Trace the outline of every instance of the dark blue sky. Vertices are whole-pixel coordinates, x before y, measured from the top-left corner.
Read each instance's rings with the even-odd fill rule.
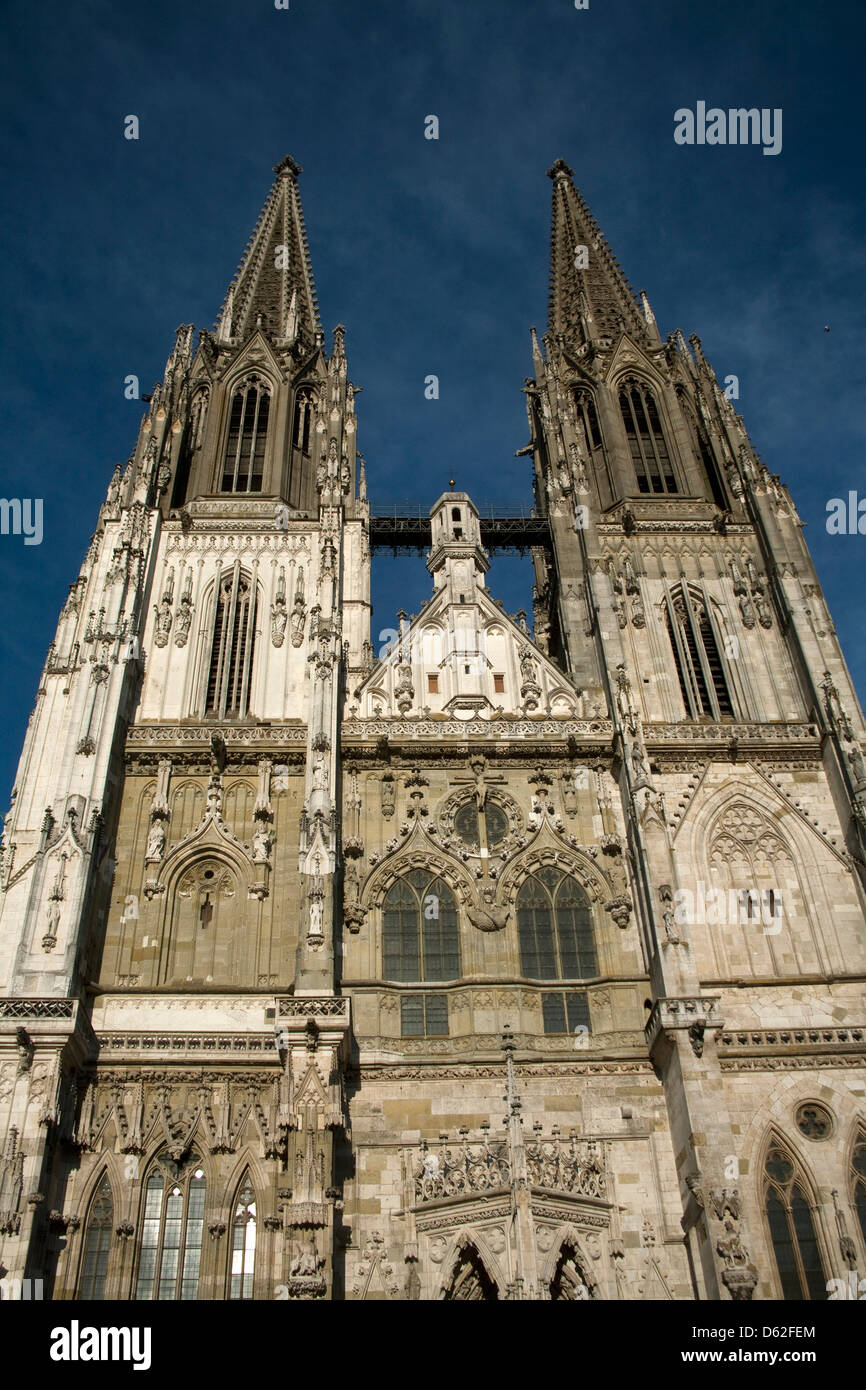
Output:
[[[862,1],[729,0],[690,6],[668,0],[592,0],[586,12],[566,0],[292,0],[286,12],[267,0],[49,4],[6,3],[0,69],[2,112],[2,497],[43,497],[46,533],[41,547],[0,535],[0,797],[11,784],[40,671],[68,585],[76,575],[113,467],[132,449],[142,405],[123,399],[123,377],[135,372],[148,392],[160,375],[179,322],[211,327],[281,156],[290,152],[304,167],[301,186],[323,321],[347,325],[350,377],[361,384],[359,444],[368,461],[372,499],[433,501],[451,474],[480,500],[530,502],[528,461],[512,457],[528,436],[521,386],[530,369],[528,326],[546,323],[550,186],[544,172],[558,155],[566,159],[633,285],[649,292],[663,335],[676,327],[699,334],[718,374],[739,376],[739,408],[759,452],[792,489],[859,690],[866,691],[866,660],[861,639],[866,537],[826,534],[826,500],[866,486],[864,423],[863,61],[866,14]],[[783,152],[767,158],[758,147],[677,147],[672,113],[697,103],[783,109]],[[376,563],[374,633],[430,592],[423,560]],[[489,586],[512,609],[529,602],[526,565],[497,559]],[[440,401],[425,401],[422,382],[429,372],[440,377]],[[440,117],[439,142],[423,139],[427,114]],[[122,138],[128,113],[141,120],[137,143]]]

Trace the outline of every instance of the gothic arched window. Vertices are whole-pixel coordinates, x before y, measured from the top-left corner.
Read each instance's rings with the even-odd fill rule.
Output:
[[[297,393],[294,410],[292,434],[292,446],[306,455],[310,453],[310,441],[315,399],[312,391],[308,388],[301,388]]]
[[[622,415],[639,490],[643,493],[677,493],[678,489],[657,405],[653,393],[643,382],[632,379],[623,383],[619,398]]]
[[[198,1295],[205,1203],[205,1177],[197,1156],[193,1155],[184,1163],[175,1163],[165,1154],[159,1156],[144,1185],[144,1206],[135,1294],[137,1301],[168,1300],[194,1301]]]
[[[547,866],[536,870],[523,883],[517,897],[518,931],[522,973],[530,979],[580,979],[596,976],[598,972],[590,905],[585,893],[575,880],[557,868]]]
[[[764,1167],[764,1203],[770,1235],[784,1300],[822,1300],[827,1297],[826,1278],[821,1258],[812,1211],[805,1185],[793,1161],[786,1151],[774,1144],[768,1152]]]
[[[240,384],[232,396],[228,434],[224,459],[221,490],[226,493],[261,492],[270,403],[269,389],[261,379],[253,377]]]
[[[687,401],[683,391],[678,390],[677,394],[682,409],[691,432],[694,446],[703,466],[714,502],[722,511],[727,510],[728,504],[725,491],[707,432],[701,420],[695,415]]]
[[[452,980],[460,976],[460,961],[457,908],[453,893],[444,881],[425,870],[413,870],[391,885],[383,903],[383,969],[385,978],[409,983]]]
[[[576,1249],[571,1244],[563,1244],[550,1285],[550,1301],[584,1301],[590,1299],[590,1292]]]
[[[201,448],[209,399],[209,389],[205,387],[197,391],[190,406],[186,430],[176,472],[171,501],[172,510],[181,507],[186,501],[191,466],[196,452]]]
[[[87,1300],[103,1300],[113,1225],[113,1199],[108,1174],[104,1174],[91,1204],[87,1220],[79,1285],[77,1298]]]
[[[448,1289],[444,1296],[446,1301],[497,1301],[499,1297],[498,1286],[487,1270],[482,1259],[473,1245],[461,1249],[457,1262],[453,1271]]]
[[[733,706],[722,659],[707,600],[684,583],[666,599],[666,614],[668,630],[687,718],[696,719],[706,716],[718,722],[724,716],[733,717]]]
[[[594,398],[589,390],[581,388],[575,391],[574,396],[578,419],[582,425],[587,447],[591,455],[602,449],[603,440]]]
[[[245,718],[248,713],[255,635],[256,606],[253,582],[236,564],[233,570],[219,579],[216,591],[213,635],[206,690],[205,711],[221,720],[228,718]]]
[[[864,1243],[866,1245],[866,1138],[861,1134],[855,1144],[852,1156],[853,1201],[859,1221]]]
[[[254,1272],[257,1232],[257,1212],[255,1195],[248,1174],[235,1202],[231,1231],[231,1257],[229,1298],[233,1300],[252,1300],[254,1295]]]

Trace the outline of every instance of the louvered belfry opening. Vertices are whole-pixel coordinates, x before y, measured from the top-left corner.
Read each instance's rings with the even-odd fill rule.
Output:
[[[266,385],[258,378],[250,378],[236,389],[232,398],[228,435],[224,460],[221,491],[237,493],[261,492],[269,415],[270,397]]]
[[[574,396],[575,403],[589,451],[593,456],[603,448],[603,441],[595,403],[592,394],[587,390],[582,388],[575,391]]]
[[[721,652],[707,601],[692,593],[684,583],[672,594],[666,595],[666,620],[687,718],[707,718],[718,720],[725,717],[733,717],[733,705]]]
[[[620,394],[620,406],[639,490],[643,493],[677,493],[678,489],[657,405],[653,394],[641,381],[629,380],[623,384]]]
[[[233,571],[220,579],[217,588],[212,645],[207,684],[205,710],[220,719],[243,719],[249,713],[249,698],[255,641],[255,591],[253,581],[236,566]]]
[[[312,391],[308,388],[304,388],[298,391],[296,400],[293,420],[292,439],[293,448],[299,449],[303,454],[308,455],[310,451],[311,428],[314,410],[314,399]]]

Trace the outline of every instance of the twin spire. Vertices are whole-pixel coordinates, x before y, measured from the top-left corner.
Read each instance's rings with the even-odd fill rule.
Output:
[[[298,344],[304,350],[312,350],[321,339],[322,329],[298,185],[301,167],[287,155],[275,168],[276,177],[246,248],[244,256],[227,293],[215,331],[218,341],[240,343],[259,324],[278,340]]]
[[[573,171],[559,158],[548,172],[553,184],[550,284],[548,330],[555,337],[561,334],[565,345],[574,349],[584,346],[602,346],[605,340],[614,342],[624,330],[639,342],[656,337],[652,315],[645,297],[643,312],[637,305],[633,291],[584,199],[573,184]]]
[[[322,329],[298,185],[301,167],[288,155],[275,168],[276,176],[222,308],[216,331],[218,341],[240,343],[260,323],[276,339],[311,351],[321,339]],[[561,158],[547,171],[554,183],[551,246],[551,264],[548,330],[573,349],[602,346],[625,330],[639,341],[657,338],[654,321],[647,301],[641,311],[630,286],[585,201],[573,184],[573,172]]]

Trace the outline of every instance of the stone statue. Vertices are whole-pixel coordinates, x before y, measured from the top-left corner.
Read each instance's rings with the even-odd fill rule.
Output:
[[[154,822],[149,833],[146,852],[146,860],[161,860],[166,842],[166,832],[163,820],[159,818]]]
[[[866,765],[864,761],[862,753],[858,744],[854,743],[848,751],[848,758],[855,781],[859,783],[866,781]]]
[[[482,890],[482,903],[478,908],[470,907],[466,910],[470,923],[477,929],[486,932],[503,930],[508,924],[511,914],[509,906],[499,908],[495,907],[493,890],[489,888]]]
[[[319,790],[326,791],[328,787],[328,770],[323,753],[319,752],[314,765],[312,777],[312,789],[315,791]]]
[[[214,815],[218,817],[221,813],[222,805],[222,788],[218,778],[212,777],[207,791],[206,814]]]
[[[280,648],[283,643],[288,622],[288,616],[284,602],[281,601],[272,606],[272,640],[274,647]]]
[[[536,667],[529,650],[528,646],[522,646],[519,651],[519,660],[521,669],[521,673],[524,679],[534,681],[536,678]]]
[[[439,1158],[435,1154],[427,1153],[424,1158],[423,1164],[422,1177],[433,1179],[440,1177],[440,1163]]]
[[[181,598],[180,605],[175,618],[175,642],[178,647],[184,647],[188,638],[192,619],[192,607],[190,595],[184,593]]]
[[[107,504],[112,510],[116,508],[118,504],[120,496],[122,472],[120,464],[118,462],[110,482],[107,495]]]
[[[648,773],[646,765],[645,756],[641,745],[637,742],[633,742],[631,749],[631,753],[632,767],[638,785],[648,781]]]
[[[294,606],[291,618],[291,635],[292,645],[296,648],[300,646],[303,640],[306,612],[303,596],[299,591],[295,597]]]
[[[271,846],[271,838],[269,830],[265,824],[258,822],[252,838],[252,856],[253,862],[263,864],[269,862]]]
[[[42,939],[43,950],[50,951],[56,943],[61,913],[59,902],[53,901],[49,905],[47,911],[47,930]]]
[[[317,1275],[320,1266],[320,1262],[314,1238],[310,1235],[305,1241],[295,1243],[295,1254],[290,1269],[291,1277],[311,1277]]]
[[[172,625],[171,599],[168,590],[164,595],[159,606],[154,605],[155,619],[155,641],[157,646],[162,647],[166,645]]]

